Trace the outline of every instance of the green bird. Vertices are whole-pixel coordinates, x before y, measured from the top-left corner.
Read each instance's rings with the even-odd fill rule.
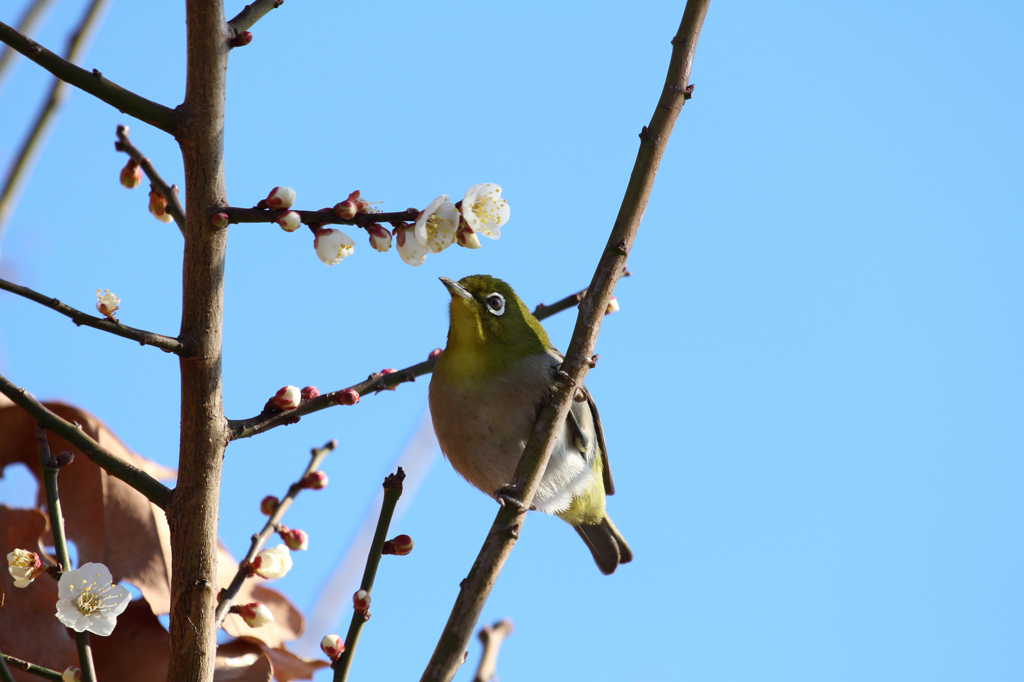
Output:
[[[442,451],[455,470],[479,490],[502,501],[534,425],[542,401],[549,395],[564,356],[554,348],[542,326],[506,282],[487,275],[471,275],[457,282],[441,277],[451,296],[449,330],[446,348],[438,358],[430,383],[429,400],[434,429]],[[620,563],[632,561],[632,552],[605,510],[606,496],[614,492],[603,431],[596,406],[585,386],[577,395],[565,424],[560,432],[533,501],[533,508],[547,514],[553,514],[571,524],[589,548],[603,574],[612,574]]]

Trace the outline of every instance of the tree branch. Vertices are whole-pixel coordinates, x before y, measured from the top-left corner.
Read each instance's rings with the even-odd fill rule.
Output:
[[[236,35],[249,29],[258,21],[271,11],[281,6],[285,0],[255,0],[254,2],[244,7],[239,14],[227,22],[229,27]]]
[[[167,184],[157,172],[151,161],[140,152],[131,142],[128,137],[129,127],[119,124],[116,129],[118,140],[115,144],[115,149],[126,153],[142,168],[154,188],[161,193],[167,202],[167,213],[172,216],[183,236],[185,229],[185,214],[178,198],[178,191],[176,186]]]
[[[251,418],[239,420],[228,420],[231,441],[251,437],[277,427],[294,423],[303,416],[344,403],[339,401],[345,391],[354,391],[361,397],[386,390],[392,390],[402,383],[414,382],[417,377],[432,373],[437,357],[432,357],[425,361],[387,374],[377,373],[372,374],[365,380],[351,386],[324,394],[310,400],[305,400],[295,410],[275,411],[266,408],[262,413]],[[586,290],[582,290],[548,306],[538,305],[533,314],[541,321],[570,307],[584,298]]]
[[[2,659],[10,666],[42,678],[56,682],[62,682],[62,673],[57,671],[33,664],[23,660],[4,654],[1,655]]]
[[[364,227],[373,223],[389,223],[411,221],[415,221],[419,213],[418,209],[412,208],[400,212],[378,213],[358,213],[353,219],[343,219],[334,214],[330,208],[315,211],[294,209],[276,210],[253,208],[226,207],[218,210],[227,215],[229,223],[273,223],[286,214],[293,211],[299,213],[302,223],[309,225],[337,224]]]
[[[474,678],[474,682],[490,682],[497,678],[496,669],[499,650],[503,640],[513,632],[513,624],[509,619],[505,618],[491,625],[485,625],[480,629],[478,636],[483,645],[483,649],[477,671]]]
[[[56,299],[45,296],[28,288],[0,278],[0,290],[5,290],[38,303],[68,317],[78,326],[87,326],[138,342],[141,345],[150,345],[170,353],[181,355],[188,355],[188,348],[177,339],[127,326],[113,318],[102,318],[93,316],[62,303]]]
[[[26,10],[18,24],[17,31],[23,34],[28,35],[35,29],[36,25],[42,18],[52,1],[53,0],[33,0]],[[0,50],[0,90],[3,83],[15,62],[16,51],[5,45]]]
[[[147,473],[128,463],[106,450],[83,431],[80,425],[65,420],[42,405],[26,391],[15,386],[0,374],[0,392],[31,415],[42,427],[62,437],[76,447],[92,461],[116,478],[120,479],[142,494],[161,509],[165,510],[171,490]]]
[[[0,193],[0,236],[1,236],[32,165],[33,160],[45,140],[47,131],[67,96],[66,84],[59,79],[55,79],[46,100],[9,168]],[[69,64],[77,61],[88,44],[88,37],[92,29],[101,17],[108,0],[92,0],[76,29],[69,39],[66,49],[66,58]]]
[[[622,271],[646,207],[657,169],[676,118],[691,90],[688,81],[695,49],[709,0],[688,0],[679,30],[672,42],[673,48],[665,85],[650,124],[642,129],[640,147],[621,207],[591,284],[588,295],[581,304],[576,326],[561,369],[566,379],[557,384],[550,404],[543,405],[512,480],[512,491],[522,505],[506,504],[500,509],[475,562],[462,586],[447,623],[421,681],[451,679],[461,664],[466,647],[484,604],[515,541],[546,466],[558,432],[564,423],[577,385],[582,384],[612,290]]]
[[[371,592],[391,520],[398,501],[403,491],[404,471],[398,466],[396,473],[387,476],[383,483],[384,497],[375,533],[371,543],[363,576],[359,589],[365,591],[368,599]],[[355,611],[346,637],[344,650],[336,661],[331,664],[334,671],[334,682],[345,682],[348,678],[352,659],[363,626],[370,616],[369,609],[363,612]]]
[[[37,428],[37,446],[39,457],[56,557],[63,573],[72,570],[68,551],[63,517],[60,503],[57,478],[60,468],[56,458],[51,455],[45,430],[40,424]],[[84,682],[96,682],[96,675],[91,650],[88,631],[75,631],[74,636],[78,652],[82,675]]]
[[[337,440],[332,440],[322,447],[311,450],[311,461],[297,481],[291,484],[287,492],[269,517],[261,532],[252,536],[250,549],[239,564],[239,568],[229,586],[220,592],[220,599],[216,611],[216,627],[220,628],[229,614],[232,603],[244,581],[249,574],[247,567],[261,550],[278,525],[294,499],[302,489],[302,481],[311,473],[317,470],[325,457],[337,447]]]
[[[172,135],[176,134],[178,126],[176,111],[142,97],[115,84],[104,78],[98,70],[87,71],[56,55],[4,23],[0,22],[0,40],[38,64],[61,80],[84,91],[113,106],[120,111],[145,122]]]

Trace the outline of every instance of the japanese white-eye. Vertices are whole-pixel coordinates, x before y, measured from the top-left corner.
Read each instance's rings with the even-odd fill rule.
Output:
[[[491,276],[471,275],[457,282],[441,277],[451,296],[449,330],[446,348],[438,358],[430,383],[429,400],[434,429],[442,451],[459,474],[486,494],[496,497],[510,484],[543,400],[549,395],[564,356],[552,347],[545,330],[507,283]],[[611,574],[619,564],[632,561],[632,552],[605,511],[606,496],[614,492],[602,427],[594,401],[583,386],[559,435],[533,501],[533,509],[555,515],[571,524],[586,544],[602,573]]]

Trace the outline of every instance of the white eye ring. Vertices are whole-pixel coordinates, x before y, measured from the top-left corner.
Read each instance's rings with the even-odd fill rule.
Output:
[[[501,316],[505,310],[505,299],[500,293],[494,292],[487,296],[485,303],[486,309],[491,313],[497,316]]]

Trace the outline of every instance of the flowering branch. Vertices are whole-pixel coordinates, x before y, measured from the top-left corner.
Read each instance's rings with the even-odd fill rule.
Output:
[[[451,680],[460,665],[470,637],[491,589],[516,539],[548,461],[558,432],[562,429],[577,387],[581,385],[587,371],[599,329],[616,281],[620,276],[646,207],[657,169],[676,119],[692,88],[688,83],[694,53],[709,0],[688,0],[678,32],[672,41],[673,49],[665,85],[649,126],[642,128],[640,147],[628,185],[606,247],[598,263],[587,297],[583,300],[572,337],[550,402],[543,405],[513,477],[511,491],[518,504],[504,504],[498,512],[477,559],[463,583],[447,623],[421,680]]]
[[[386,223],[410,221],[415,221],[419,211],[413,208],[398,212],[383,213],[357,213],[354,218],[340,218],[329,208],[316,211],[291,209],[275,210],[256,208],[225,207],[218,210],[227,215],[228,222],[236,224],[247,223],[274,223],[290,212],[295,212],[300,215],[302,223],[309,225],[340,224],[364,227],[372,223]]]
[[[17,29],[20,33],[27,35],[34,30],[37,22],[41,19],[53,0],[33,0],[24,13],[18,24]],[[2,84],[14,62],[14,58],[17,53],[11,48],[4,46],[0,51],[0,86]]]
[[[147,473],[128,463],[108,451],[86,434],[78,424],[69,422],[52,412],[32,397],[25,389],[16,387],[0,374],[0,392],[31,415],[42,427],[60,436],[76,447],[92,461],[116,478],[120,479],[141,493],[161,509],[165,509],[172,491]]]
[[[389,526],[397,503],[403,491],[404,471],[399,466],[396,473],[387,476],[383,482],[384,498],[377,526],[371,543],[363,576],[355,600],[362,600],[362,604],[357,604],[346,638],[344,650],[332,664],[334,671],[334,682],[343,682],[347,680],[353,655],[363,626],[369,618],[369,602],[375,577],[382,554]]]
[[[44,427],[40,424],[37,428],[37,444],[46,497],[55,553],[62,572],[71,570],[58,489],[57,478],[61,466],[50,452],[46,434]],[[84,682],[95,682],[96,676],[92,657],[88,631],[74,632]]]
[[[130,156],[146,174],[155,190],[163,196],[167,203],[166,212],[173,218],[183,236],[185,229],[185,213],[178,198],[178,189],[176,185],[168,185],[157,172],[149,159],[142,154],[130,141],[128,137],[129,127],[122,125],[117,125],[116,132],[118,140],[115,144],[115,150],[124,152]]]
[[[62,682],[62,673],[4,654],[0,654],[0,659],[8,665],[26,672],[33,675],[56,682]],[[13,677],[2,678],[14,682]]]
[[[267,408],[260,414],[248,419],[236,420],[228,420],[230,436],[230,440],[252,437],[276,427],[294,423],[301,417],[333,406],[353,404],[354,401],[346,401],[347,393],[350,397],[354,392],[356,400],[366,395],[396,388],[400,384],[415,381],[417,377],[432,373],[437,357],[433,356],[427,360],[405,368],[387,373],[373,373],[365,380],[349,387],[324,394],[310,400],[304,400],[296,409],[283,411],[273,411]],[[542,320],[566,309],[583,298],[587,290],[582,290],[548,306],[538,305],[533,314],[538,320]]]
[[[21,186],[27,177],[32,160],[43,143],[48,128],[67,96],[67,89],[64,81],[55,78],[45,102],[9,168],[0,193],[0,236],[16,202]],[[78,26],[68,41],[65,56],[69,64],[77,61],[88,42],[87,38],[93,26],[103,14],[102,10],[109,0],[92,0]]]
[[[233,30],[236,35],[249,29],[258,21],[271,11],[281,6],[285,0],[255,0],[254,2],[246,6],[233,18],[227,22],[228,26]]]
[[[99,70],[87,71],[51,52],[6,24],[0,22],[0,40],[38,64],[61,80],[86,92],[109,104],[117,109],[168,133],[174,135],[178,127],[176,111],[167,107],[151,101],[123,88],[103,77]]]
[[[497,678],[496,669],[499,650],[503,640],[513,632],[513,624],[509,619],[505,618],[491,625],[484,625],[477,634],[483,645],[483,652],[473,682],[490,682]]]
[[[87,326],[135,341],[143,345],[150,345],[165,351],[186,357],[190,354],[187,347],[178,339],[130,327],[111,317],[102,318],[91,315],[71,307],[54,298],[48,297],[28,288],[0,279],[0,290],[5,290],[38,303],[68,317],[78,326]]]
[[[219,629],[230,612],[232,603],[244,581],[250,575],[249,567],[268,539],[278,526],[284,514],[300,491],[304,488],[303,481],[313,472],[317,471],[324,458],[337,447],[337,440],[332,440],[322,447],[311,450],[311,461],[297,481],[291,484],[286,494],[276,505],[264,527],[259,533],[252,536],[250,549],[239,564],[239,568],[229,586],[220,592],[218,605],[216,610],[215,627]]]

